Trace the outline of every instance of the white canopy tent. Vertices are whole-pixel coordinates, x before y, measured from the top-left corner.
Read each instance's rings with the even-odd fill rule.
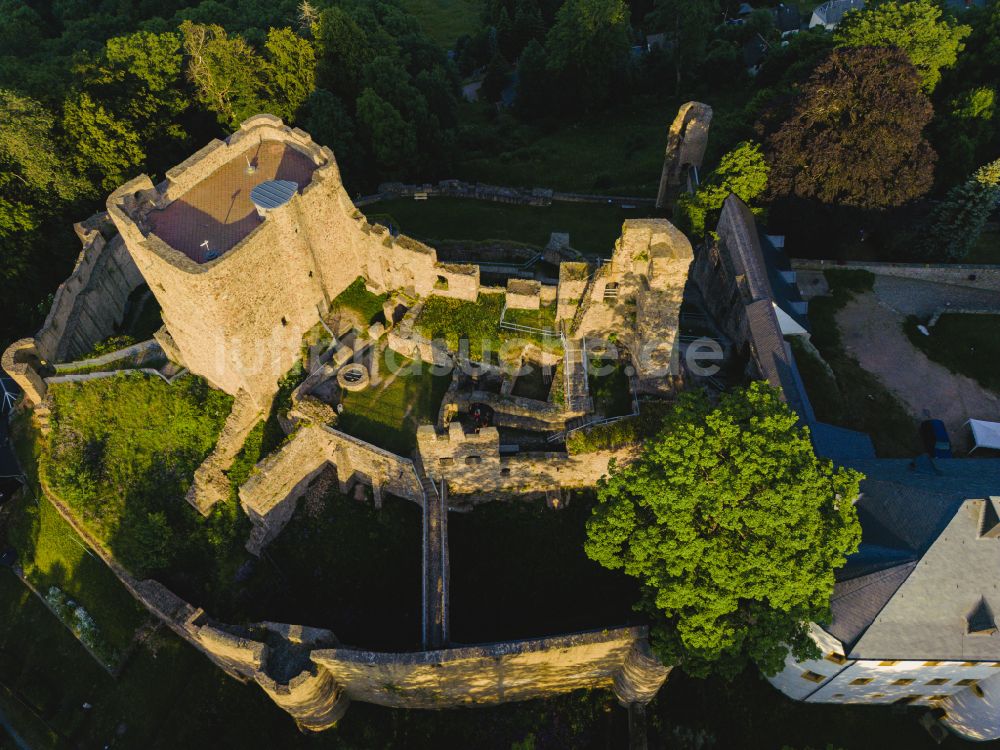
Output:
[[[973,440],[973,447],[969,452],[970,454],[978,448],[986,448],[1000,450],[1000,422],[993,422],[974,419],[969,419],[966,424],[970,427]]]

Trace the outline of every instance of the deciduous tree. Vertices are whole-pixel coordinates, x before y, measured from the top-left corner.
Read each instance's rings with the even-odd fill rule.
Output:
[[[991,214],[1000,203],[1000,158],[980,168],[963,183],[951,189],[944,200],[934,211],[930,219],[930,226],[922,244],[927,257],[959,260],[965,257],[978,240]]]
[[[613,93],[613,87],[620,79],[628,62],[629,48],[628,30],[629,16],[628,7],[623,0],[566,0],[557,13],[555,21],[547,36],[546,42],[549,70],[556,78],[566,107],[585,109],[606,102]]]
[[[85,91],[65,101],[62,127],[74,152],[74,158],[78,171],[103,190],[111,191],[129,179],[145,159],[145,153],[141,147],[139,135],[130,124],[115,116]]]
[[[834,49],[826,61],[818,66],[798,96],[793,115],[770,137],[771,189],[778,195],[793,195],[827,204],[876,209],[901,205],[926,193],[931,186],[936,155],[922,134],[932,115],[932,105],[919,88],[916,71],[903,52],[892,48],[850,48]]]
[[[766,190],[770,169],[758,144],[744,141],[722,157],[719,165],[698,188],[693,194],[683,193],[678,201],[678,209],[683,219],[684,228],[697,237],[704,236],[706,229],[713,226],[726,198],[732,193],[748,204]]]
[[[587,525],[586,553],[600,564],[638,578],[644,586],[641,608],[654,618],[653,646],[660,658],[698,676],[714,671],[733,676],[751,659],[767,674],[780,670],[789,646],[798,658],[816,653],[807,635],[807,622],[827,620],[835,570],[859,544],[860,528],[853,505],[861,476],[815,456],[808,435],[776,390],[761,382],[747,388],[728,393],[714,406],[702,391],[684,393],[658,437],[647,442],[638,460],[626,466],[613,466],[598,488],[599,503]]]
[[[942,17],[942,10],[939,4],[930,0],[913,0],[909,2],[881,2],[860,10],[849,11],[833,33],[837,46],[864,47],[895,47],[905,52],[919,73],[922,87],[926,92],[932,92],[941,77],[941,69],[954,65],[959,53],[964,47],[962,40],[970,34],[970,27],[956,24]]]

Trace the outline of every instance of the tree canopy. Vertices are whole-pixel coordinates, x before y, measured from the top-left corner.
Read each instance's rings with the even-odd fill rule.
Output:
[[[623,74],[628,61],[629,47],[629,12],[624,0],[566,0],[560,8],[546,39],[549,71],[556,77],[561,98],[570,109],[578,110],[605,103],[614,93],[614,84]]]
[[[697,237],[702,237],[715,222],[726,198],[732,193],[749,204],[766,190],[770,168],[765,160],[759,144],[751,142],[742,142],[722,157],[718,166],[698,188],[693,194],[683,192],[678,201],[678,212],[685,229]]]
[[[806,430],[797,425],[797,416],[766,383],[755,383],[722,396],[716,407],[702,390],[683,394],[658,437],[647,442],[637,462],[612,469],[598,489],[599,503],[587,525],[586,553],[598,563],[640,579],[645,589],[640,607],[654,618],[653,647],[661,659],[697,676],[713,671],[734,676],[750,659],[768,674],[780,670],[789,646],[797,657],[809,656],[814,648],[806,633],[808,622],[827,620],[835,572],[860,542],[860,528],[854,507],[861,475],[815,456]]]
[[[954,65],[960,52],[964,47],[962,41],[971,31],[970,27],[953,23],[943,18],[941,6],[931,0],[913,0],[901,3],[893,1],[874,4],[861,10],[849,11],[835,30],[834,37],[838,46],[862,47],[895,47],[905,52],[919,73],[922,88],[929,93],[934,89],[941,77],[941,69]]]
[[[931,103],[919,88],[916,71],[903,51],[891,48],[858,47],[834,49],[825,62],[818,66],[799,94],[792,116],[770,137],[771,189],[777,195],[792,195],[829,204],[873,210],[900,205],[924,195],[932,185],[936,155],[922,133],[933,114]]]
[[[929,230],[923,237],[923,247],[926,255],[933,258],[953,260],[960,260],[965,257],[978,240],[991,214],[1000,202],[1000,158],[979,168],[966,182],[951,189],[943,202],[936,207],[930,218]]]

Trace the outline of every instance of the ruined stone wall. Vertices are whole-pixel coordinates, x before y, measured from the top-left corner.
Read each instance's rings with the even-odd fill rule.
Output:
[[[712,108],[706,104],[692,101],[681,105],[668,133],[668,138],[656,204],[657,209],[665,206],[671,189],[680,185],[684,173],[689,166],[700,169],[707,145],[709,129],[713,114]]]
[[[255,554],[278,535],[294,514],[297,501],[304,495],[312,481],[329,466],[335,467],[341,491],[346,493],[358,481],[372,487],[378,504],[382,491],[423,504],[423,491],[411,460],[396,455],[327,426],[311,424],[302,427],[277,451],[258,463],[253,474],[239,490],[241,504],[256,529],[247,548]]]
[[[112,335],[124,317],[129,296],[144,280],[106,214],[99,214],[73,226],[84,245],[72,273],[57,289],[51,308],[42,327],[35,336],[40,357],[51,362],[61,362],[74,359],[88,352],[98,342]]]
[[[512,309],[539,310],[541,302],[541,283],[537,281],[517,279],[508,279],[505,298],[507,308]]]
[[[669,221],[658,219],[624,221],[621,238],[617,241],[610,264],[605,265],[595,274],[590,293],[581,311],[576,332],[608,339],[612,334],[627,347],[637,374],[639,391],[667,395],[676,387],[676,378],[679,374],[678,334],[681,302],[694,252],[687,237]],[[612,288],[614,292],[610,299],[605,296]]]
[[[485,493],[522,494],[592,486],[607,473],[610,461],[614,459],[619,463],[633,460],[637,452],[634,448],[574,455],[559,452],[543,453],[523,453],[501,457],[499,449],[499,433],[495,427],[483,428],[476,433],[466,434],[460,423],[453,421],[442,435],[432,426],[419,426],[417,434],[418,450],[428,476],[436,481],[444,478],[452,495],[479,495]]]
[[[233,395],[242,388],[263,404],[275,390],[278,378],[294,364],[303,334],[313,326],[335,297],[361,275],[374,292],[402,289],[416,295],[436,294],[474,300],[479,291],[478,267],[438,263],[434,250],[408,237],[393,238],[383,227],[370,225],[349,200],[331,150],[316,145],[306,133],[286,127],[275,117],[260,115],[249,119],[227,141],[215,141],[167,173],[167,180],[155,188],[148,177],[140,177],[119,188],[108,198],[108,209],[138,267],[162,306],[165,325],[185,367]],[[262,142],[279,142],[307,157],[317,166],[308,184],[284,206],[268,212],[266,219],[220,257],[200,264],[162,240],[151,229],[150,213],[173,203],[222,166],[239,159]]]
[[[316,664],[328,671],[351,699],[402,708],[440,709],[448,707],[485,705],[547,697],[579,688],[613,688],[621,701],[646,703],[653,698],[670,670],[655,662],[640,666],[631,653],[638,643],[640,653],[645,645],[646,629],[635,627],[539,639],[406,654],[383,654],[339,648],[313,651],[311,657]]]
[[[878,276],[888,276],[913,280],[1000,291],[1000,265],[950,264],[920,264],[869,262],[843,262],[828,260],[791,259],[792,269],[817,271],[847,269],[868,271]]]

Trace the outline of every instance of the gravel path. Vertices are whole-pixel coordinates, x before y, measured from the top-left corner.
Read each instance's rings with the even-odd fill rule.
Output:
[[[901,326],[906,314],[913,314],[931,304],[936,308],[956,289],[966,292],[982,292],[922,282],[906,282],[906,286],[917,285],[931,289],[907,288],[900,284],[883,285],[881,277],[876,285],[876,294],[859,295],[838,312],[837,321],[845,349],[862,367],[875,375],[894,392],[917,419],[938,418],[947,426],[956,450],[964,452],[969,446],[968,429],[962,427],[970,417],[1000,422],[1000,398],[970,378],[952,373],[945,367],[932,361],[911,344]],[[971,306],[964,303],[952,302],[954,307]],[[883,299],[883,293],[888,293],[888,299]]]

